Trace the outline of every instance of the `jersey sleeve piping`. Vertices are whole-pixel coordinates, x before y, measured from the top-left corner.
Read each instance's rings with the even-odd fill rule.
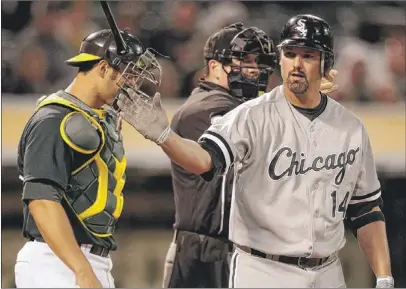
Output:
[[[234,156],[230,147],[226,140],[220,135],[214,132],[210,131],[206,131],[200,138],[199,140],[203,139],[207,139],[210,140],[217,145],[220,149],[224,157],[225,161],[226,168],[229,168],[234,161]]]
[[[360,203],[373,201],[377,199],[381,196],[381,188],[379,188],[371,193],[361,196],[353,196],[350,201],[349,204],[355,204]]]

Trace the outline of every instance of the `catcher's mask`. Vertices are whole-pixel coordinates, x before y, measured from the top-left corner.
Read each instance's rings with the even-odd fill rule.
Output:
[[[96,61],[105,60],[114,68],[118,70],[121,74],[116,84],[123,90],[129,87],[133,89],[139,94],[144,97],[150,98],[156,91],[161,83],[162,68],[156,58],[157,52],[150,48],[145,49],[142,43],[137,38],[126,31],[120,31],[120,33],[125,45],[125,49],[120,47],[123,45],[117,45],[112,33],[110,29],[104,29],[91,34],[84,39],[80,48],[79,54],[65,62],[69,65],[79,67],[87,63]]]
[[[257,97],[260,92],[264,92],[267,86],[269,75],[273,73],[276,63],[276,56],[273,42],[265,32],[256,27],[245,28],[242,23],[235,23],[225,28],[208,40],[205,49],[205,56],[206,60],[215,59],[224,65],[228,65],[232,68],[228,75],[228,82],[229,88],[233,96],[244,101]],[[219,36],[219,34],[227,34],[232,37],[230,41],[226,35]],[[234,60],[238,60],[237,64]],[[222,46],[227,48],[220,48]]]

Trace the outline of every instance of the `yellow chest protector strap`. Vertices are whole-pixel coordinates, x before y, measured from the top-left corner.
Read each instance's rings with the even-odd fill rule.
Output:
[[[64,97],[61,97],[56,94],[51,94],[50,96],[43,98],[37,106],[36,110],[44,106],[52,104],[58,104],[72,109],[75,111],[66,115],[62,122],[61,121],[60,132],[62,137],[67,144],[76,151],[85,154],[91,154],[101,150],[105,143],[105,137],[104,132],[98,120],[100,119],[99,115],[95,112],[88,108],[78,102],[74,102]],[[88,138],[81,143],[89,143],[86,145],[80,145],[81,141],[77,141],[80,137],[77,133],[81,131],[87,131],[82,137]],[[76,126],[76,131],[71,132],[73,126]],[[70,125],[68,129],[68,121]],[[97,130],[101,135],[97,134]]]

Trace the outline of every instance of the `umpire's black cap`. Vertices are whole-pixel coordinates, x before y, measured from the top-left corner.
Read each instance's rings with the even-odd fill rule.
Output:
[[[243,23],[237,22],[216,32],[209,37],[204,48],[204,58],[207,64],[208,61],[212,59],[216,60],[224,64],[230,64],[233,57],[243,60],[246,54],[255,54],[259,57],[256,60],[258,65],[263,65],[268,69],[273,69],[275,61],[275,54],[273,42],[265,32],[256,27],[244,27]]]
[[[238,22],[224,28],[214,33],[208,38],[204,47],[204,59],[207,61],[211,59],[216,59],[216,54],[221,53],[226,50],[229,50],[231,43],[234,38],[243,28],[243,23]]]

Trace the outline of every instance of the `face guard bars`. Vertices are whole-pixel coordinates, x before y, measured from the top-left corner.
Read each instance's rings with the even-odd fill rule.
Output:
[[[232,70],[240,71],[245,76],[246,80],[258,86],[258,91],[265,92],[268,84],[269,77],[275,69],[277,62],[277,57],[274,48],[273,42],[265,32],[255,27],[247,28],[238,33],[233,39],[230,44],[230,49],[224,51],[217,57],[222,58],[224,64],[231,65]],[[253,67],[253,63],[257,64],[254,66],[259,72],[254,79],[248,75],[243,71]],[[240,65],[233,64],[232,59],[234,58],[241,61]]]
[[[133,61],[129,62],[123,70],[121,75],[117,82],[117,84],[124,92],[126,88],[131,88],[139,95],[146,100],[151,99],[160,86],[162,77],[162,70],[161,66],[156,58],[157,52],[151,48],[147,48],[143,54],[141,54],[135,62]]]
[[[248,55],[255,58],[255,62],[257,66],[261,73],[266,73],[270,74],[274,71],[276,64],[276,55],[274,49],[274,45],[271,39],[267,36],[265,32],[255,27],[251,27],[243,30],[236,35],[231,42],[231,54],[229,57],[231,62],[232,58],[235,58],[243,62],[248,62],[247,59]],[[241,66],[242,69],[245,66]]]

